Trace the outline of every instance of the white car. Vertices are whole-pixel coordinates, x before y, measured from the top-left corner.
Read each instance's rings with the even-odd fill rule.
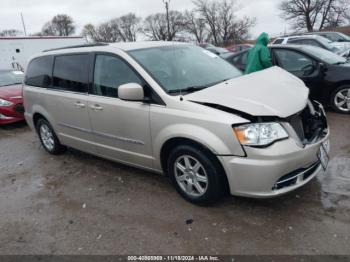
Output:
[[[317,35],[299,35],[295,36],[283,37],[278,38],[273,41],[272,45],[281,44],[305,45],[309,45],[319,47],[330,51],[334,53],[336,53],[342,56],[347,57],[349,53],[350,47],[350,43],[348,42],[333,42],[330,40],[324,37]]]

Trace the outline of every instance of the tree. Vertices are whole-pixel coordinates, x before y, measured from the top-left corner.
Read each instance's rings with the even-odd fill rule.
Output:
[[[75,30],[75,25],[73,20],[70,16],[63,14],[59,14],[54,17],[53,17],[51,21],[45,23],[42,29],[42,35],[63,36],[68,36],[74,34]]]
[[[110,21],[99,25],[97,28],[97,38],[96,40],[100,42],[111,42],[109,43],[117,42],[121,40],[119,33],[119,29],[117,24],[115,20],[110,20]]]
[[[82,36],[89,42],[98,42],[98,34],[96,29],[94,25],[92,24],[86,24],[83,29],[82,32]]]
[[[186,21],[184,16],[181,12],[177,11],[169,11],[169,35],[168,35],[166,14],[160,13],[150,15],[145,19],[143,31],[146,36],[152,40],[161,40],[166,41],[166,40],[170,41],[175,40],[179,33],[185,29]]]
[[[95,27],[94,25],[90,24],[85,25],[83,29],[82,34],[88,41],[99,42],[115,42],[119,41],[128,42],[137,41],[137,35],[141,30],[141,24],[140,26],[141,19],[134,14],[130,13],[120,17],[112,19]]]
[[[198,43],[201,43],[205,41],[205,40],[208,36],[208,32],[206,22],[203,18],[199,16],[196,12],[192,10],[193,11],[185,11],[184,15],[185,19],[185,30],[189,33],[193,35]]]
[[[0,32],[0,36],[3,37],[11,37],[18,36],[24,34],[20,31],[15,29],[6,29],[1,31]]]
[[[198,0],[194,2],[196,10],[205,21],[209,28],[209,32],[212,38],[213,42],[217,45],[221,44],[225,45],[230,42],[234,41],[238,42],[247,37],[251,28],[255,23],[255,18],[244,17],[240,19],[235,15],[239,8],[236,0],[222,0],[218,1],[210,0]]]
[[[137,32],[138,34],[141,30],[141,25],[140,27],[141,18],[132,13],[129,13],[118,18],[116,22],[118,24],[119,30],[119,34],[121,38],[124,42],[132,42],[136,41],[137,37]]]
[[[338,26],[344,23],[348,14],[349,16],[349,8],[350,0],[284,0],[279,7],[282,12],[283,18],[292,22],[294,29],[299,30],[305,30],[309,31],[320,30],[330,26]]]

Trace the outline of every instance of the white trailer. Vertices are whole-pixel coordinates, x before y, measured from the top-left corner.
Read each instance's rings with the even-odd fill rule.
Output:
[[[81,37],[0,37],[0,69],[15,69],[24,70],[27,65],[28,59],[35,54],[43,51],[49,49],[65,47],[67,46],[82,45],[86,44],[85,38]]]

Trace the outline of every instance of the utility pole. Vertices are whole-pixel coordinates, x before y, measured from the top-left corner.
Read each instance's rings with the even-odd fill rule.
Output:
[[[24,35],[27,36],[27,34],[25,25],[23,17],[23,14],[21,13],[20,12],[22,24],[23,25]]]
[[[169,13],[169,8],[170,0],[163,0],[163,2],[165,5],[166,11],[167,27],[167,41],[171,40],[170,39],[170,28]]]

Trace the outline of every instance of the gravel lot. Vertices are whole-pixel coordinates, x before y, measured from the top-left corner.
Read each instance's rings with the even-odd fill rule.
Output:
[[[320,174],[317,178],[301,189],[279,198],[266,200],[258,200],[233,197],[227,197],[216,205],[208,208],[200,207],[188,203],[179,196],[164,176],[149,173],[98,158],[70,149],[66,154],[56,157],[47,154],[41,146],[37,137],[25,124],[13,125],[0,128],[0,254],[209,254],[350,254],[350,116],[328,113],[331,130],[331,160],[326,174]]]

